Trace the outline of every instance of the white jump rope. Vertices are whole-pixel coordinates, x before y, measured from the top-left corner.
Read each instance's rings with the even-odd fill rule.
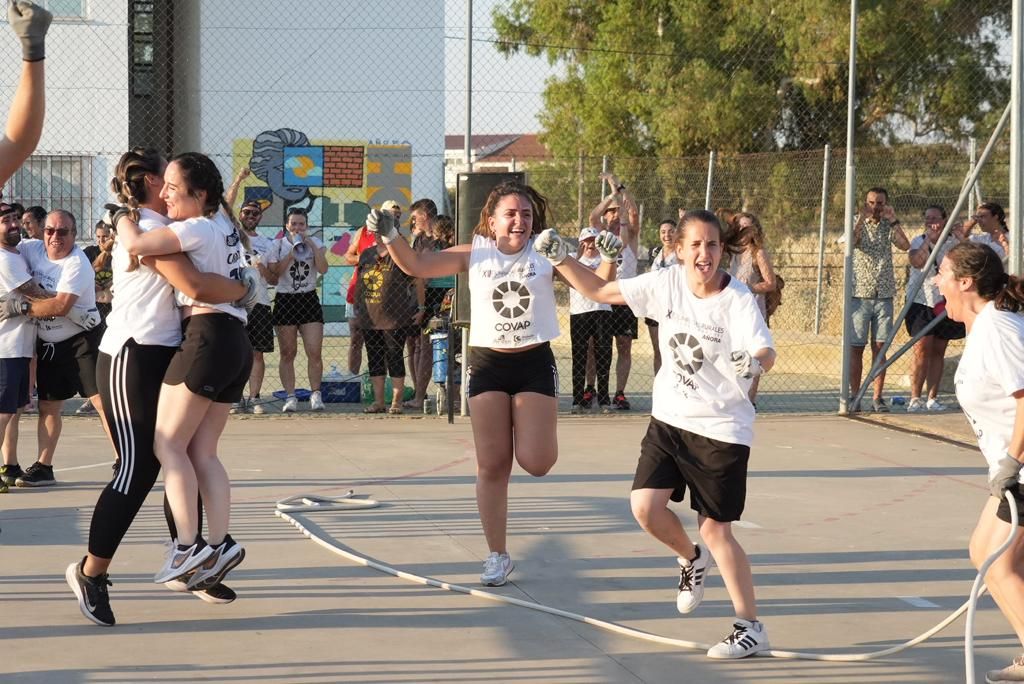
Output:
[[[415,583],[470,595],[475,597],[530,609],[578,621],[611,632],[669,646],[707,651],[712,645],[666,637],[536,603],[417,575],[378,563],[348,550],[332,539],[322,537],[309,530],[296,516],[329,511],[347,511],[379,507],[380,503],[372,498],[355,498],[353,489],[338,497],[299,495],[280,500],[276,505],[275,515],[294,525],[302,534],[321,546],[357,564]],[[923,642],[947,627],[966,611],[965,642],[966,683],[974,684],[973,629],[977,599],[984,593],[983,577],[990,566],[1013,542],[1019,531],[1017,505],[1011,493],[1004,492],[1011,514],[1011,531],[1004,543],[987,558],[980,568],[967,601],[933,628],[902,644],[882,650],[852,654],[825,654],[771,649],[755,655],[779,658],[842,662],[853,662],[877,659],[903,651]]]

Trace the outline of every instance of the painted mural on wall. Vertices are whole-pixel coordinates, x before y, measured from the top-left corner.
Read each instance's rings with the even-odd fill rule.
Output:
[[[328,272],[321,280],[319,291],[327,322],[344,321],[345,294],[353,269],[345,263],[343,256],[370,209],[392,199],[406,209],[411,201],[411,145],[387,141],[367,141],[310,139],[306,133],[287,128],[261,132],[253,139],[235,139],[232,150],[235,175],[245,165],[252,171],[239,190],[235,211],[246,201],[255,200],[260,202],[264,210],[259,232],[273,239],[283,235],[284,218],[289,207],[300,207],[307,210],[310,232],[327,246]]]

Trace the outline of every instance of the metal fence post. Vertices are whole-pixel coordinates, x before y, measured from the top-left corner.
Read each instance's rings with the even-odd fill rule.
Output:
[[[578,175],[577,202],[577,225],[583,225],[584,205],[584,153],[580,149],[578,159],[578,167],[577,171]]]
[[[823,274],[828,197],[831,154],[830,146],[826,144],[824,148],[824,157],[822,177],[822,185],[819,230],[819,245],[815,307],[815,323],[814,332],[816,336],[820,333],[822,292],[823,288]]]
[[[973,136],[969,141],[969,165],[968,178],[973,172],[977,162],[977,140]],[[976,207],[975,201],[977,189],[977,183],[971,189],[968,199],[968,216],[974,216]],[[977,202],[980,203],[980,197]]]
[[[839,394],[839,413],[846,415],[849,411],[847,394],[850,386],[850,344],[853,332],[851,319],[849,314],[853,291],[853,220],[856,201],[855,190],[855,137],[856,71],[857,0],[850,0],[850,10],[847,101],[846,171],[845,186],[844,229],[844,292],[842,310],[843,324],[842,328],[840,389]]]
[[[716,153],[713,149],[709,154],[709,155],[705,201],[705,209],[709,211],[711,210],[712,187],[714,170],[716,159]]]

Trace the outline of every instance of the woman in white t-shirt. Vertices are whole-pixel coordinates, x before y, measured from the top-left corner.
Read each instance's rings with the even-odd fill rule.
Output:
[[[477,467],[476,499],[483,529],[490,552],[481,575],[482,585],[503,586],[514,567],[506,546],[508,487],[512,466],[516,462],[532,476],[544,476],[557,461],[557,409],[558,373],[549,341],[559,336],[554,290],[554,272],[548,260],[537,254],[532,245],[532,235],[546,227],[546,200],[531,187],[507,181],[494,188],[487,198],[471,244],[461,244],[439,251],[415,252],[400,235],[391,216],[374,209],[367,219],[367,229],[380,235],[396,264],[411,277],[438,278],[468,271],[471,301],[469,380],[467,392],[476,449]],[[602,275],[612,276],[616,254],[606,256]]]
[[[1021,460],[1024,456],[1024,281],[1006,273],[997,252],[985,245],[968,242],[953,247],[943,259],[935,281],[945,301],[948,318],[965,323],[967,333],[965,347],[955,375],[955,388],[958,401],[977,436],[979,446],[987,463],[990,494],[969,542],[970,559],[977,568],[1007,539],[1011,522],[1010,509],[1003,492],[1012,492],[1020,521],[1024,525],[1024,492]],[[992,596],[1024,646],[1024,534],[1019,534],[1012,544],[989,568],[984,579]],[[1024,681],[1024,654],[1002,671],[989,672],[986,681]]]
[[[610,408],[611,400],[608,389],[612,356],[612,338],[610,330],[611,307],[588,299],[574,289],[569,290],[569,306],[572,376],[572,412],[577,413],[590,408],[595,399],[603,412]],[[582,229],[578,237],[579,246],[575,259],[594,271],[603,263],[595,242],[601,231],[589,226]]]
[[[676,265],[678,261],[675,252],[675,244],[678,233],[677,223],[671,219],[664,219],[659,226],[659,238],[661,244],[652,251],[650,271],[656,271]],[[658,321],[648,318],[645,320],[652,346],[654,371],[656,376],[661,366],[661,359],[660,346],[658,340]]]
[[[164,471],[165,491],[178,531],[178,544],[154,579],[158,584],[183,577],[193,570],[187,581],[189,588],[202,588],[217,583],[244,558],[244,549],[228,535],[230,512],[230,480],[217,455],[217,446],[232,404],[240,400],[252,366],[252,350],[245,327],[247,311],[237,304],[200,302],[178,291],[176,298],[182,309],[182,343],[168,367],[160,393],[155,432],[155,451]],[[199,271],[241,279],[247,238],[235,222],[223,198],[223,182],[215,164],[203,154],[187,153],[176,156],[166,168],[162,193],[172,224],[142,233],[134,223],[121,219],[116,228],[128,253],[139,257],[184,252]],[[198,535],[198,496],[201,489],[209,531],[209,544]]]
[[[651,423],[643,440],[631,496],[631,509],[642,528],[677,553],[681,574],[676,608],[683,614],[695,610],[703,598],[704,582],[713,557],[717,559],[737,617],[730,635],[707,652],[712,658],[741,658],[769,648],[766,630],[758,620],[749,560],[732,531],[732,522],[739,520],[745,504],[747,468],[755,413],[748,396],[751,380],[771,368],[776,358],[772,339],[749,288],[719,268],[723,250],[736,251],[739,245],[724,245],[720,223],[711,211],[688,211],[681,220],[675,251],[683,267],[661,269],[632,278],[605,283],[577,264],[565,274],[570,284],[593,301],[628,305],[635,316],[657,319],[664,363],[654,381]],[[691,508],[696,511],[703,545],[692,542],[668,504],[670,500],[681,501],[688,487],[691,494]],[[537,250],[559,264],[559,236],[548,230],[537,239]]]
[[[327,265],[324,244],[309,234],[306,210],[298,207],[290,207],[287,214],[284,236],[276,240],[266,257],[268,268],[277,278],[272,320],[280,345],[279,373],[286,397],[282,412],[295,412],[299,406],[294,392],[296,383],[294,365],[299,337],[301,337],[307,360],[307,371],[311,390],[310,409],[316,411],[324,410],[320,388],[323,374],[322,349],[324,322],[322,307],[316,290],[318,277],[326,273]]]

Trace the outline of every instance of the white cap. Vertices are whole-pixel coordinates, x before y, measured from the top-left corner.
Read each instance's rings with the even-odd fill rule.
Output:
[[[595,238],[600,234],[599,230],[593,227],[584,227],[581,231],[579,235],[578,240],[581,242],[588,239]]]

